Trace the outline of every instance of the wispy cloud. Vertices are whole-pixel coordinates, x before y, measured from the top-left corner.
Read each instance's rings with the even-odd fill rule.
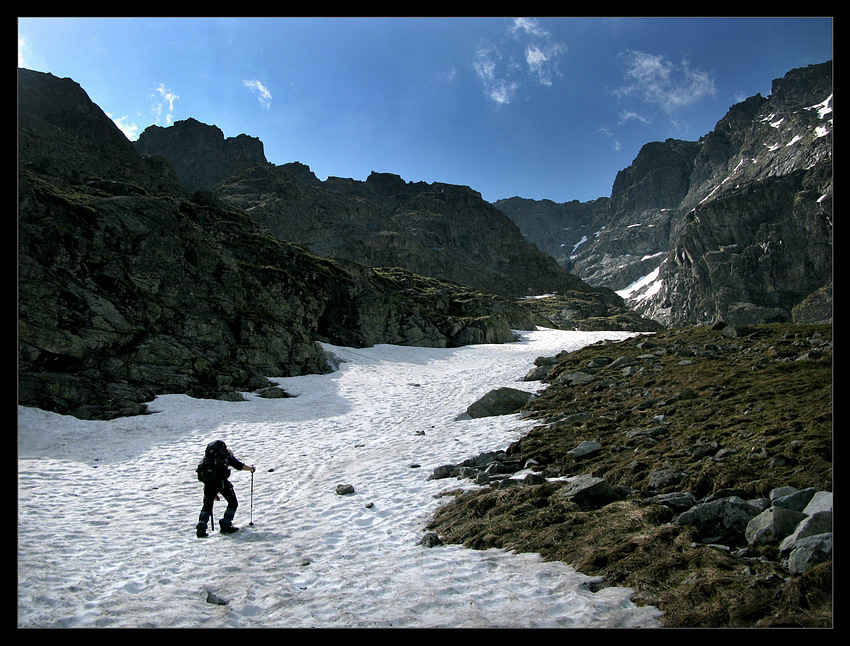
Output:
[[[245,80],[244,85],[250,89],[253,93],[257,95],[260,104],[266,108],[270,108],[272,96],[269,90],[258,80]]]
[[[629,50],[619,54],[625,70],[623,83],[614,93],[621,98],[633,98],[646,107],[659,109],[672,120],[677,112],[715,94],[716,90],[713,78],[706,72],[691,68],[686,59],[678,67],[661,55],[650,54],[634,50]],[[624,116],[635,118],[639,114],[634,110],[624,112]]]
[[[624,126],[630,122],[639,122],[645,125],[651,124],[659,117],[666,119],[676,128],[682,128],[681,118],[685,109],[716,94],[714,81],[709,73],[691,67],[686,59],[678,67],[662,55],[651,54],[635,50],[627,50],[619,54],[623,70],[623,83],[612,92],[623,104],[619,114],[617,126]],[[609,128],[603,126],[598,132],[611,140],[615,150],[621,149],[619,141]]]
[[[604,126],[603,126],[598,129],[599,133],[607,137],[611,140],[613,149],[618,152],[622,147],[621,143],[610,129]]]
[[[495,102],[501,104],[511,103],[519,84],[515,81],[510,81],[503,77],[499,71],[502,57],[498,50],[493,47],[479,47],[473,64],[477,77],[482,84],[486,95]]]
[[[506,29],[504,38],[498,44],[482,43],[476,51],[473,67],[487,97],[499,104],[508,104],[513,100],[520,89],[528,81],[544,86],[552,86],[553,76],[558,74],[557,67],[561,56],[567,49],[565,45],[554,40],[548,31],[536,19],[524,18],[515,18]]]
[[[167,125],[171,124],[173,118],[174,102],[181,97],[167,88],[162,82],[154,92],[153,97],[155,100],[152,110],[155,116],[155,123],[159,124],[162,120]]]
[[[619,117],[618,125],[623,125],[629,121],[635,120],[647,124],[651,122],[651,119],[644,115],[631,110],[624,110],[620,112]]]

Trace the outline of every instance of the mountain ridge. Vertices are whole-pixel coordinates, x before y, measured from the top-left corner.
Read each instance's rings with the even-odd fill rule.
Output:
[[[307,165],[297,161],[276,165],[258,157],[233,164],[234,174],[222,178],[219,149],[238,138],[224,139],[219,129],[188,119],[165,129],[153,126],[143,131],[135,145],[141,153],[162,156],[172,164],[187,189],[194,186],[210,190],[225,202],[246,212],[280,239],[299,244],[320,255],[353,261],[370,266],[401,266],[416,273],[466,285],[512,299],[558,291],[594,292],[605,302],[622,308],[622,301],[608,290],[588,286],[525,240],[515,223],[468,186],[406,181],[396,174],[372,172],[364,181],[335,177],[319,180]],[[215,142],[211,141],[213,131],[218,134]]]

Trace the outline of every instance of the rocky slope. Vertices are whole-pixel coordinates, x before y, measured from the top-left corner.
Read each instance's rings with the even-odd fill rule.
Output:
[[[541,554],[544,558],[562,561],[588,575],[604,577],[604,584],[633,587],[636,602],[654,605],[664,611],[663,622],[669,627],[794,626],[823,627],[832,626],[832,326],[824,325],[772,324],[748,327],[708,326],[679,328],[538,359],[525,379],[546,381],[546,390],[526,404],[521,414],[538,422],[523,439],[479,456],[458,456],[458,463],[435,468],[431,478],[445,478],[446,495],[453,501],[440,508],[429,526],[439,540],[478,549],[499,548]],[[808,563],[803,568],[790,544],[800,522],[811,523],[809,533],[831,548],[807,553]],[[827,514],[801,513],[817,491],[830,501]],[[473,478],[480,487],[457,489],[451,478]],[[805,497],[798,508],[776,499],[785,495]]]
[[[720,319],[742,324],[770,321],[822,322],[831,319],[832,247],[832,66],[831,62],[790,71],[784,78],[775,80],[770,97],[755,96],[732,107],[715,128],[698,142],[670,140],[645,145],[631,166],[617,174],[610,199],[554,206],[513,198],[495,204],[520,224],[529,239],[549,250],[559,244],[570,250],[570,260],[559,260],[588,282],[620,291],[635,310],[666,325],[700,324]],[[527,225],[528,220],[552,220],[555,212],[563,234],[560,244],[550,224]]]
[[[140,155],[75,81],[19,69],[20,104],[18,190],[18,231],[19,403],[84,417],[101,418],[144,412],[144,402],[159,393],[180,392],[198,396],[240,398],[239,391],[269,386],[266,377],[329,371],[328,360],[317,341],[354,346],[388,343],[442,346],[513,340],[512,329],[529,329],[534,323],[526,310],[500,297],[395,270],[378,270],[347,262],[324,259],[272,236],[246,214],[202,191],[189,195],[163,159]]]

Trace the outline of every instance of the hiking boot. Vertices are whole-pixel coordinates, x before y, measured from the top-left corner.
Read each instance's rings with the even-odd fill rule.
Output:
[[[238,531],[239,529],[238,527],[231,525],[220,525],[220,533],[225,534],[232,534]]]
[[[196,530],[196,534],[197,538],[204,538],[208,537],[208,534],[205,528],[199,528]]]

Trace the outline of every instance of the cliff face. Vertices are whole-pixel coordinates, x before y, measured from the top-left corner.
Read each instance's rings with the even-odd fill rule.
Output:
[[[809,169],[748,184],[704,204],[687,214],[681,224],[681,233],[658,273],[658,290],[640,309],[659,321],[673,323],[684,320],[700,323],[721,319],[736,325],[764,322],[787,322],[822,323],[831,321],[831,313],[813,313],[803,305],[808,297],[824,288],[831,290],[832,274],[832,229],[831,208],[827,211],[823,197],[831,193],[831,169],[826,165],[817,165]]]
[[[573,259],[575,251],[598,233],[603,225],[608,212],[608,205],[610,198],[604,197],[585,203],[575,200],[565,203],[556,203],[550,200],[532,200],[516,196],[496,201],[493,205],[503,211],[516,223],[526,240],[532,242],[542,251],[555,258],[559,265],[570,271],[576,271]]]
[[[419,274],[471,286],[480,290],[513,298],[555,291],[590,290],[587,286],[525,240],[513,222],[467,187],[436,183],[406,182],[397,175],[373,172],[364,182],[336,177],[320,182],[304,164],[294,163],[281,166],[265,165],[252,167],[224,182],[215,191],[222,200],[249,213],[278,238],[300,244],[320,255],[348,260],[375,267],[399,266]]]
[[[21,102],[18,189],[19,403],[83,417],[104,418],[145,412],[144,402],[161,393],[179,392],[204,397],[240,398],[239,392],[269,386],[266,376],[286,376],[329,371],[327,356],[317,341],[354,346],[391,343],[440,347],[513,341],[512,329],[532,328],[531,317],[516,304],[470,289],[422,278],[402,270],[384,271],[318,257],[272,236],[248,215],[202,191],[189,196],[178,184],[166,163],[141,156],[75,82],[19,69]]]
[[[645,145],[631,166],[618,174],[604,213],[592,222],[596,230],[571,255],[571,268],[589,283],[616,289],[636,311],[668,325],[699,324],[721,319],[738,324],[777,321],[822,322],[830,319],[832,268],[832,64],[826,63],[795,70],[774,82],[770,98],[756,96],[734,106],[700,142],[664,141]],[[507,199],[496,204],[514,218],[517,204]]]
[[[694,160],[701,147],[699,143],[670,140],[663,142],[653,142],[644,146],[631,166],[619,172],[614,181],[610,198],[601,198],[589,203],[543,204],[546,210],[540,210],[538,202],[516,198],[498,201],[494,204],[517,222],[527,237],[549,252],[560,244],[558,262],[591,284],[617,290],[623,289],[657,267],[661,256],[669,247],[670,233],[676,210],[688,192],[690,175]],[[541,229],[552,226],[547,221],[555,221],[560,229],[541,236]]]
[[[671,234],[671,247],[660,270],[657,293],[641,302],[639,310],[662,322],[705,322],[720,318],[736,325],[769,321],[827,322],[801,305],[814,293],[832,287],[832,84],[831,63],[794,70],[773,83],[771,97],[761,100],[757,97],[734,107],[718,124],[694,162],[694,173],[689,192],[679,207]]]
[[[187,193],[168,164],[163,158],[143,158],[103,111],[91,102],[88,96],[77,83],[70,79],[19,69],[18,74],[18,152],[19,170],[27,169],[61,187],[97,182],[97,188],[105,192],[150,193],[179,196]]]

